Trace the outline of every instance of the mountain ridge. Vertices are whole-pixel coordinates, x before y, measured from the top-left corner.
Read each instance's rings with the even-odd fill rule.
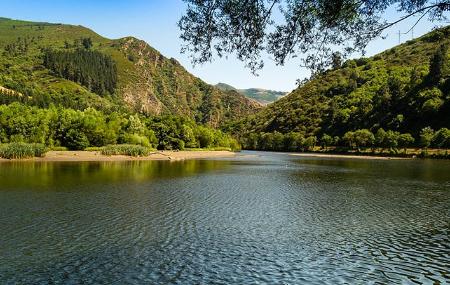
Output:
[[[255,100],[260,103],[264,105],[270,104],[287,95],[289,92],[278,91],[261,88],[256,88],[238,89],[230,85],[225,83],[220,82],[214,86],[224,91],[229,91],[231,90],[236,91],[242,94],[248,98]]]
[[[108,39],[83,26],[13,20],[5,18],[0,20],[0,49],[9,46],[19,46],[25,42],[27,49],[14,56],[8,54],[3,60],[3,70],[0,66],[0,74],[6,74],[10,76],[0,76],[0,85],[21,93],[26,89],[30,93],[51,93],[53,103],[81,109],[88,107],[105,108],[122,108],[151,115],[159,115],[170,114],[184,116],[194,119],[197,123],[202,123],[217,127],[225,121],[244,117],[260,108],[256,103],[235,92],[224,92],[206,83],[197,77],[191,74],[176,60],[167,58],[144,41],[130,36],[117,39]],[[41,60],[43,48],[50,48],[63,52],[75,50],[79,48],[77,41],[88,38],[91,42],[90,50],[96,51],[111,57],[115,62],[117,69],[117,86],[114,94],[105,95],[97,94],[75,82],[58,77],[43,68]],[[62,93],[74,93],[78,98],[75,103]],[[17,72],[8,72],[12,69]]]

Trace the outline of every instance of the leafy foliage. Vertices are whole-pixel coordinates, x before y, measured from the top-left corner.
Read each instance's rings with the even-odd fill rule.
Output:
[[[387,130],[387,141],[375,141],[376,146],[394,147],[395,142],[399,143],[397,135],[410,134],[414,139],[416,145],[420,145],[420,135],[426,127],[436,130],[450,127],[450,91],[448,87],[450,83],[449,54],[447,47],[450,37],[450,28],[444,28],[432,32],[418,39],[406,43],[373,57],[347,61],[339,69],[327,71],[312,78],[290,94],[245,120],[229,125],[228,129],[233,130],[244,142],[256,134],[280,133],[286,136],[293,132],[304,138],[316,136],[320,138],[325,135],[341,138],[340,146],[357,147],[354,136],[358,130],[367,130],[376,135],[380,129]],[[411,140],[404,135],[401,141],[412,145]],[[369,145],[361,142],[357,146]],[[429,135],[427,140],[432,145]],[[366,136],[365,140],[373,141]],[[245,142],[244,147],[248,146]]]
[[[385,0],[371,1],[337,0],[319,0],[303,1],[281,0],[269,1],[265,0],[245,1],[225,0],[221,1],[209,0],[185,0],[188,4],[186,12],[181,18],[178,24],[182,33],[180,38],[186,43],[182,50],[190,52],[194,63],[203,63],[211,60],[214,52],[220,57],[233,53],[254,72],[264,66],[260,56],[264,52],[269,53],[278,64],[283,64],[292,56],[302,55],[305,65],[317,72],[330,65],[337,66],[337,51],[343,57],[355,51],[363,51],[369,42],[380,35],[387,28],[414,15],[420,15],[419,21],[428,14],[430,20],[437,21],[445,20],[445,16],[450,10],[450,2],[446,0],[433,1],[429,0]],[[390,23],[383,20],[387,8],[394,8],[405,15]],[[283,19],[274,15],[275,10],[281,11]]]
[[[171,149],[182,149],[186,146],[194,148],[201,147],[221,147],[237,149],[239,146],[235,139],[219,130],[215,130],[205,126],[198,125],[191,120],[175,116],[151,117],[140,115],[129,115],[125,113],[113,112],[108,114],[89,108],[82,111],[53,106],[47,109],[28,106],[15,102],[8,105],[0,105],[0,142],[4,143],[15,142],[40,143],[50,147],[61,146],[74,150],[80,150],[90,147],[98,147],[115,144],[130,144],[139,145],[146,148]]]

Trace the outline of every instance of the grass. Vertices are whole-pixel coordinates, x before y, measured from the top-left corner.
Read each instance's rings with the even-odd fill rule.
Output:
[[[9,144],[0,145],[0,157],[8,159],[20,159],[36,157],[43,157],[47,151],[47,148],[42,144],[15,143],[11,143]]]
[[[99,152],[103,151],[104,147],[88,147],[83,150],[85,151],[93,152],[96,151],[101,151]]]
[[[103,155],[111,156],[112,155],[124,155],[137,157],[142,156],[148,156],[152,150],[150,148],[138,145],[121,144],[119,145],[109,145],[102,148],[101,153]]]

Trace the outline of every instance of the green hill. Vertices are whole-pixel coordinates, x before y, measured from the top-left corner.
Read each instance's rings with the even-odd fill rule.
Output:
[[[84,149],[88,147],[99,147],[111,144],[132,144],[161,149],[206,148],[222,147],[235,149],[239,147],[235,140],[216,128],[227,122],[245,117],[259,109],[260,105],[235,91],[221,91],[189,73],[174,59],[168,59],[143,41],[130,37],[115,40],[107,39],[84,27],[70,25],[30,22],[0,18],[0,144],[21,142],[44,144],[49,147],[66,147],[70,149]]]
[[[246,97],[254,100],[264,105],[274,102],[283,97],[288,93],[286,92],[276,91],[258,88],[241,89],[237,89],[234,87],[230,85],[223,83],[219,83],[214,86],[224,91],[228,91],[233,90],[238,92],[242,94]]]
[[[335,141],[329,143],[341,145],[345,144],[352,145],[354,140],[352,132],[363,128],[374,134],[380,131],[391,130],[390,134],[410,133],[415,139],[415,145],[423,144],[424,128],[429,127],[435,130],[450,127],[450,68],[448,46],[450,39],[450,28],[446,27],[432,32],[417,39],[409,41],[370,58],[362,58],[345,62],[340,68],[326,71],[305,83],[287,96],[270,105],[248,119],[233,126],[241,136],[246,148],[287,150],[291,148],[293,137],[301,141],[309,137],[314,144],[323,137],[336,137]],[[375,138],[380,140],[379,144],[390,145],[381,138]],[[370,135],[371,145],[376,144]]]
[[[236,92],[224,92],[206,83],[189,73],[174,59],[168,59],[143,41],[130,37],[115,40],[107,39],[84,27],[80,26],[20,21],[0,18],[0,27],[0,86],[24,95],[37,105],[42,106],[53,104],[81,110],[90,107],[102,110],[123,109],[151,115],[160,115],[169,114],[183,116],[194,119],[197,123],[204,123],[216,127],[225,121],[241,118],[259,109],[259,105]],[[46,56],[55,61],[51,66],[45,63]]]

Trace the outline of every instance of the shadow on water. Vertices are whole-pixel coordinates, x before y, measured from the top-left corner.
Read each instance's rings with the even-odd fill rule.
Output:
[[[159,179],[174,179],[188,176],[204,174],[208,172],[223,170],[229,166],[231,162],[215,160],[185,160],[181,161],[132,161],[110,162],[13,162],[0,164],[0,190],[24,189],[25,190],[45,190],[60,191],[73,189],[73,187],[83,185],[89,185],[91,190],[97,184],[105,185],[104,184],[136,183]]]
[[[301,159],[295,158],[291,160],[298,164],[322,171],[327,171],[335,173],[348,172],[350,177],[352,172],[358,179],[365,177],[372,179],[378,179],[389,178],[406,180],[411,181],[426,181],[436,183],[450,183],[450,161],[444,160],[421,160],[423,159],[413,160],[408,159],[402,160],[383,160],[361,159],[329,158],[303,158]]]

